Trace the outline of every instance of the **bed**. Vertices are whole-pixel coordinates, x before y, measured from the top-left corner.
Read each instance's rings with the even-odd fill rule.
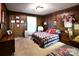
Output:
[[[59,34],[52,34],[45,32],[35,32],[32,36],[34,42],[36,42],[40,47],[45,48],[51,45],[52,44],[53,44],[59,41]]]

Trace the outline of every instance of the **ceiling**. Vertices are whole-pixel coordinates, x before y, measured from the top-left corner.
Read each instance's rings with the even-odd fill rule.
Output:
[[[40,15],[44,15],[49,14],[55,12],[59,10],[65,9],[76,5],[79,5],[78,3],[44,3],[38,4],[40,3],[36,4],[38,3],[6,3],[7,9],[11,11],[21,12],[26,13]],[[44,7],[42,8],[40,8],[36,9],[37,5],[38,6]]]

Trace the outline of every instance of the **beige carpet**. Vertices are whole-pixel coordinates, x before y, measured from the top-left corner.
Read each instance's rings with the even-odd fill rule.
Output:
[[[59,42],[46,48],[40,48],[36,43],[35,44],[33,40],[32,42],[32,39],[30,37],[26,38],[21,37],[17,37],[16,39],[15,37],[15,51],[14,55],[17,56],[44,56],[48,54],[54,49],[59,47],[63,45],[63,44]]]

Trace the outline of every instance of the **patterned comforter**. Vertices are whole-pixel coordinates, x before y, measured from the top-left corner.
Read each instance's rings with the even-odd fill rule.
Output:
[[[57,34],[51,34],[44,32],[37,32],[32,35],[32,37],[34,37],[35,42],[36,41],[38,41],[39,45],[43,47],[45,47],[50,46],[50,45],[59,41],[59,35]]]

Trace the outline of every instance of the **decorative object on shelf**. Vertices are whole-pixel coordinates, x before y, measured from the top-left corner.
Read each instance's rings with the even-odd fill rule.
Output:
[[[21,23],[24,23],[23,19],[22,21],[21,19]]]
[[[15,20],[11,20],[11,23],[15,23]]]

